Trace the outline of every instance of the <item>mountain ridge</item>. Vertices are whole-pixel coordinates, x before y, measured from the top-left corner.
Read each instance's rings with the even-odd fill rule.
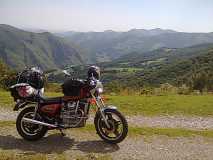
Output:
[[[8,25],[2,24],[0,26],[0,57],[5,63],[11,67],[16,69],[20,69],[28,66],[37,65],[44,69],[60,68],[66,65],[75,64],[83,64],[84,62],[83,58],[81,54],[75,46],[69,43],[64,39],[56,36],[48,32],[39,33],[29,32]]]
[[[174,30],[162,29],[157,28],[149,30],[141,29],[133,29],[126,32],[118,32],[114,31],[106,32],[68,32],[56,35],[60,36],[64,38],[86,50],[86,56],[90,58],[88,62],[102,62],[111,61],[120,57],[126,54],[137,52],[145,53],[146,52],[155,50],[163,47],[172,48],[182,48],[200,44],[207,43],[213,43],[213,33],[189,33],[173,31]]]

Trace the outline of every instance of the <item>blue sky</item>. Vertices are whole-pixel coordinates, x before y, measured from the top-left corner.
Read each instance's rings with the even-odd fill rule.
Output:
[[[70,30],[79,31],[101,31],[106,30],[125,31],[134,28],[150,29],[154,28],[173,29],[178,31],[193,32],[213,32],[213,0],[0,0],[0,23],[13,25],[18,27],[31,28],[44,29],[52,31],[66,31]]]

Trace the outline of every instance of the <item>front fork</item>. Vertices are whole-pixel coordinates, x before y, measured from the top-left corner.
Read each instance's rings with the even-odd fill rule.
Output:
[[[105,105],[101,97],[102,96],[96,96],[98,97],[93,96],[93,100],[94,99],[98,109],[99,110],[102,117],[107,127],[110,128],[110,126],[106,118],[104,111]]]

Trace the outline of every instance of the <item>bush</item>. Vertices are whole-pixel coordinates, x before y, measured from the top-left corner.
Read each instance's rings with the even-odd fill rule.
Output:
[[[178,92],[177,93],[179,94],[188,95],[192,93],[192,90],[184,84],[182,86],[178,88]]]
[[[11,70],[5,63],[4,64],[2,60],[0,60],[0,88],[7,89],[12,85],[15,84],[16,79],[16,75],[15,71]]]
[[[45,91],[50,92],[58,92],[56,93],[61,92],[62,92],[61,85],[58,83],[46,83],[45,87]]]

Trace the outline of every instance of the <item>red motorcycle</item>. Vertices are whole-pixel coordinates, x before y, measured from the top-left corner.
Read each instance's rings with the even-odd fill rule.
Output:
[[[16,127],[18,132],[24,139],[34,141],[40,139],[46,134],[48,130],[59,129],[62,135],[65,135],[62,131],[63,129],[84,127],[88,118],[91,102],[91,100],[94,100],[97,107],[97,111],[94,120],[94,124],[98,135],[105,141],[109,143],[119,143],[126,138],[128,130],[128,125],[124,116],[119,112],[115,106],[106,106],[103,101],[100,95],[103,91],[103,86],[100,80],[100,69],[96,66],[91,66],[88,70],[88,76],[86,80],[84,80],[69,78],[62,84],[62,88],[64,96],[61,97],[47,98],[43,96],[44,90],[44,73],[40,69],[36,68],[24,69],[17,77],[17,84],[10,87],[11,94],[16,102],[14,109],[16,111],[22,109],[17,118],[16,123]],[[65,71],[63,72],[68,76],[70,76],[69,72]]]

